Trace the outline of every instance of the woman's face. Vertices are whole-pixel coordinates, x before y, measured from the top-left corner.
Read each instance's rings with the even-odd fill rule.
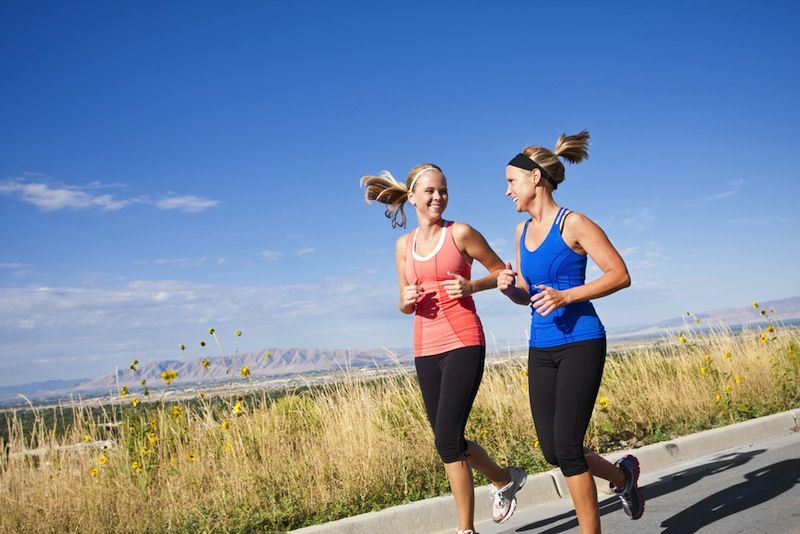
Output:
[[[417,179],[413,190],[409,194],[409,201],[416,206],[417,213],[418,217],[423,217],[429,219],[437,219],[441,217],[446,208],[448,199],[447,183],[443,175],[434,168],[425,172]]]
[[[536,179],[535,175],[537,171],[529,171],[510,165],[506,167],[506,176],[507,186],[506,195],[511,198],[518,212],[525,212],[530,202],[534,197]]]

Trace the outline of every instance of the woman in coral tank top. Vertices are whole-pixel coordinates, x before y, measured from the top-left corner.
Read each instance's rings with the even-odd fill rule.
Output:
[[[471,294],[496,287],[496,275],[505,266],[480,233],[466,224],[447,221],[442,217],[448,202],[447,182],[442,170],[434,164],[425,163],[412,168],[403,184],[386,172],[379,176],[364,176],[360,182],[366,189],[366,200],[387,204],[386,216],[391,219],[393,227],[404,227],[406,222],[403,206],[408,200],[415,208],[419,228],[400,237],[396,245],[396,258],[400,295],[399,309],[406,314],[414,314],[414,349],[416,370],[427,414],[434,433],[436,449],[444,464],[458,511],[459,533],[474,533],[474,495],[472,467],[492,481],[493,521],[500,523],[506,521],[516,508],[515,494],[526,482],[525,470],[514,467],[500,468],[479,444],[465,439],[464,429],[483,374],[485,351],[483,330]],[[472,260],[478,260],[491,274],[477,280],[471,280]]]

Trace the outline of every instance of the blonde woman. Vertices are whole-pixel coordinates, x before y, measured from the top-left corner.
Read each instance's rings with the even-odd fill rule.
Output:
[[[498,274],[497,287],[514,302],[531,308],[529,355],[529,396],[534,423],[543,454],[549,463],[559,466],[567,481],[582,533],[601,532],[594,475],[606,479],[619,495],[624,512],[632,519],[638,519],[644,511],[644,497],[638,487],[639,465],[635,456],[628,455],[612,464],[582,445],[601,381],[606,353],[605,330],[590,300],[611,294],[630,285],[630,277],[624,261],[601,228],[586,216],[559,206],[552,195],[564,178],[564,166],[559,157],[576,164],[588,157],[589,132],[583,131],[576,135],[560,136],[553,151],[540,146],[528,146],[506,166],[507,192],[518,211],[531,217],[516,227],[516,270],[509,264]],[[589,283],[584,280],[588,256],[602,270],[602,275]]]
[[[399,307],[401,312],[415,315],[413,339],[416,371],[426,410],[434,435],[436,449],[443,462],[457,508],[460,534],[474,533],[474,495],[472,467],[492,481],[493,520],[501,524],[512,515],[516,506],[515,494],[526,482],[526,471],[515,467],[500,468],[479,444],[465,439],[464,433],[468,417],[483,374],[485,351],[483,330],[471,294],[496,287],[496,275],[505,267],[481,234],[466,224],[446,221],[443,217],[449,198],[446,179],[440,167],[428,162],[413,167],[404,183],[397,182],[386,170],[379,176],[365,176],[360,180],[368,202],[377,201],[387,205],[385,213],[395,227],[405,227],[406,219],[403,206],[407,201],[414,206],[418,225],[412,232],[403,235],[396,241],[396,263],[399,286]],[[471,280],[471,267],[474,259],[486,267],[490,274],[478,280]]]

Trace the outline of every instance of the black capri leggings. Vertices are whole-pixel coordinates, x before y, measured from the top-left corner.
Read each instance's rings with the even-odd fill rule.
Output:
[[[602,338],[541,349],[530,347],[528,364],[529,396],[532,414],[538,439],[545,458],[550,464],[559,466],[564,476],[578,475],[588,470],[583,450],[584,439],[601,381],[606,355],[606,339]]]
[[[417,357],[414,359],[419,383],[428,418],[434,433],[436,449],[444,464],[466,459],[467,443],[464,434],[466,423],[481,381],[484,367],[485,346],[472,346],[452,350],[438,355]]]

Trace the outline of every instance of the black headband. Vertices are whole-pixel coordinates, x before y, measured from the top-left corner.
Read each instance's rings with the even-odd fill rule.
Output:
[[[548,172],[541,166],[533,160],[527,156],[519,152],[507,165],[512,166],[526,170],[531,171],[535,169],[539,169],[548,181],[553,182]]]

